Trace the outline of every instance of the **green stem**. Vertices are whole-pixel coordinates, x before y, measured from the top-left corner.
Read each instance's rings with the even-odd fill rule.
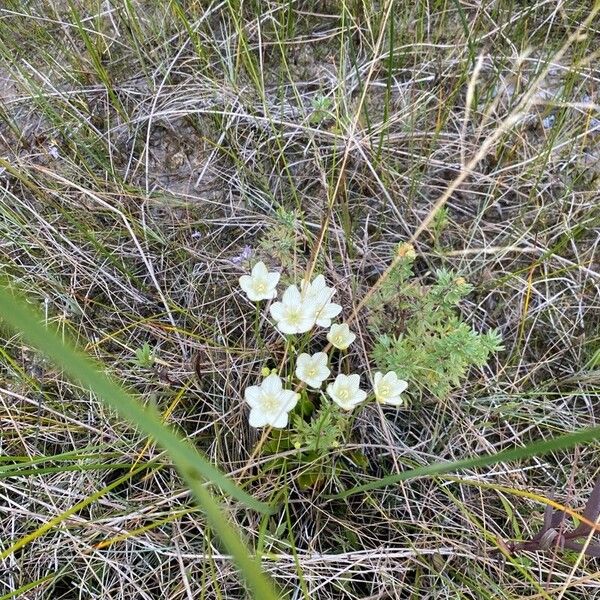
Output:
[[[260,334],[260,312],[258,303],[255,303],[255,310],[254,329],[255,337],[260,348],[262,349],[264,345],[262,338]]]

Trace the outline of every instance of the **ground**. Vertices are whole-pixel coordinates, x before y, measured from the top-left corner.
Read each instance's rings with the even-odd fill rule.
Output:
[[[339,492],[421,465],[488,455],[598,424],[600,373],[600,199],[599,18],[589,2],[428,0],[381,2],[106,1],[76,0],[53,2],[6,0],[0,10],[0,267],[11,288],[25,292],[29,303],[141,401],[154,406],[221,469],[256,498],[279,506],[267,519],[222,496],[230,520],[290,598],[600,598],[597,560],[558,550],[503,556],[504,541],[529,538],[540,528],[547,499],[581,510],[599,473],[596,441],[538,456],[417,478],[339,499]],[[0,599],[140,599],[243,598],[247,595],[236,568],[163,451],[6,326],[1,326],[0,372]],[[282,337],[264,321],[257,339],[255,310],[239,290],[238,280],[258,259],[283,272],[285,282],[297,281],[311,265],[337,288],[346,319],[358,308],[354,326],[360,340],[348,356],[354,368],[367,370],[374,342],[369,305],[359,304],[384,274],[401,242],[412,242],[416,255],[414,284],[427,290],[437,269],[451,269],[474,287],[459,306],[462,319],[476,332],[501,331],[504,349],[475,369],[443,399],[415,393],[402,408],[367,406],[358,413],[346,438],[315,466],[286,462],[295,450],[270,454],[260,446],[261,432],[250,428],[242,391],[285,354]],[[400,332],[403,312],[391,306],[388,315],[389,333]],[[140,359],[146,342],[154,360]]]

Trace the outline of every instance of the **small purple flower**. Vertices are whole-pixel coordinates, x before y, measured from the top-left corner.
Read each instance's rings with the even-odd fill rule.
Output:
[[[237,256],[231,259],[232,264],[241,264],[241,263],[249,260],[252,254],[252,249],[249,245],[245,245],[240,255]]]

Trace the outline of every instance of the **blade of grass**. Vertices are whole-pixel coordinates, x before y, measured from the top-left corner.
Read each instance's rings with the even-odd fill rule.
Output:
[[[469,458],[451,462],[444,462],[421,466],[404,472],[384,477],[375,481],[355,487],[335,495],[328,496],[329,499],[341,499],[367,491],[381,488],[406,480],[435,475],[461,470],[494,465],[499,463],[519,460],[536,456],[542,456],[554,451],[567,449],[577,445],[600,439],[600,427],[592,427],[583,429],[546,440],[530,443],[523,447],[501,451],[490,455]]]
[[[124,483],[142,470],[146,468],[146,465],[139,465],[137,469],[128,473],[101,489],[96,491],[71,507],[42,524],[33,531],[21,537],[0,553],[0,561],[2,561],[30,543],[41,537],[62,523],[71,516],[94,503],[116,487]]]
[[[43,584],[56,579],[60,575],[60,571],[57,573],[52,573],[36,580],[28,583],[22,586],[15,590],[4,595],[0,596],[0,600],[10,600],[16,598],[23,597],[23,594]]]
[[[260,564],[249,552],[239,535],[229,523],[227,518],[204,484],[204,480],[210,482],[251,508],[267,514],[273,510],[267,505],[256,500],[237,486],[217,469],[211,465],[191,443],[177,435],[173,430],[162,424],[160,416],[154,408],[141,405],[103,372],[101,366],[88,357],[75,350],[71,344],[66,342],[55,332],[41,324],[39,315],[26,306],[26,301],[12,294],[5,282],[0,287],[0,315],[10,327],[23,333],[25,339],[43,352],[70,376],[95,393],[102,401],[141,431],[150,436],[167,451],[184,480],[197,499],[209,522],[237,563],[249,586],[260,599],[276,600],[278,596],[273,585],[262,572]],[[30,536],[26,536],[0,555],[3,559],[15,549],[26,544]],[[53,526],[51,520],[46,526],[45,531]]]
[[[23,333],[26,339],[50,358],[69,375],[93,391],[104,402],[137,428],[155,440],[168,452],[178,470],[187,478],[198,480],[202,478],[212,483],[228,494],[255,510],[264,513],[271,512],[271,508],[255,499],[237,486],[207,461],[201,453],[188,441],[179,436],[170,428],[162,424],[161,416],[153,406],[144,406],[135,400],[111,379],[102,372],[102,367],[89,358],[76,351],[69,343],[65,342],[54,332],[39,323],[40,318],[7,290],[5,285],[0,290],[0,314],[11,327]]]

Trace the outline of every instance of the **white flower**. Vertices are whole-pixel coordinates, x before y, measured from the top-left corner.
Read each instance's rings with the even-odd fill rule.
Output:
[[[281,378],[275,374],[271,374],[263,380],[260,386],[251,386],[245,389],[245,399],[251,408],[249,419],[249,424],[253,427],[258,428],[267,425],[279,428],[285,427],[288,422],[288,414],[296,405],[301,395],[291,390],[284,390]]]
[[[312,283],[301,282],[301,287],[303,299],[314,303],[314,315],[316,324],[322,327],[330,327],[332,319],[340,313],[342,309],[341,305],[331,302],[332,297],[336,292],[335,288],[326,286],[324,275],[319,275],[314,279]]]
[[[297,378],[313,388],[320,388],[323,382],[330,375],[330,370],[327,366],[327,355],[323,352],[319,352],[312,355],[305,353],[300,354],[297,359],[295,374]]]
[[[270,308],[271,314],[277,323],[278,329],[283,333],[288,334],[303,333],[309,331],[313,326],[315,322],[314,313],[314,303],[302,299],[301,294],[296,286],[292,284],[284,293],[282,297],[282,301],[273,303]]]
[[[383,404],[387,404],[395,406],[399,406],[404,403],[400,395],[408,386],[407,382],[398,378],[396,372],[390,371],[384,375],[380,372],[376,372],[374,376],[374,392],[377,401]]]
[[[334,402],[340,406],[343,410],[351,411],[357,405],[364,401],[367,395],[366,392],[360,389],[360,375],[356,374],[349,375],[339,374],[336,378],[333,384],[327,385],[327,392]]]
[[[280,273],[276,272],[268,272],[267,268],[261,260],[253,267],[251,275],[244,275],[239,278],[239,284],[250,300],[254,302],[262,300],[274,299],[277,295],[276,287],[280,278]]]
[[[346,350],[355,339],[356,335],[350,331],[348,324],[344,323],[342,324],[333,324],[327,335],[328,341],[335,347],[342,350]]]

